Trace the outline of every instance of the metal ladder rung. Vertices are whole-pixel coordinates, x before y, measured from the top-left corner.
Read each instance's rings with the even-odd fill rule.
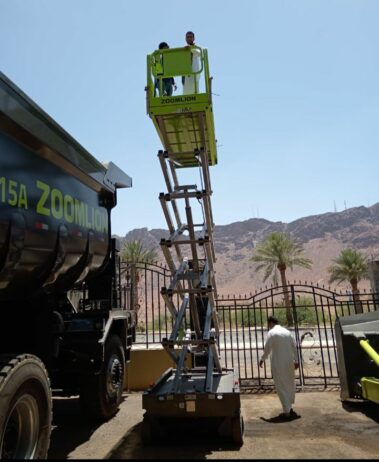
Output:
[[[168,201],[176,200],[180,199],[191,198],[201,199],[204,197],[208,196],[208,192],[198,191],[188,193],[186,192],[178,192],[166,193],[165,196],[165,200]]]
[[[210,285],[206,288],[201,288],[201,290],[194,288],[174,289],[169,289],[165,287],[161,287],[161,294],[163,295],[167,295],[171,297],[176,294],[181,294],[185,295],[186,293],[191,294],[198,294],[204,296],[205,296],[210,293],[212,293],[213,289]]]

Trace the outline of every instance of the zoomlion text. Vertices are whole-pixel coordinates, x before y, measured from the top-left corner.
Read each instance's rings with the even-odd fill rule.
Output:
[[[37,213],[44,216],[52,217],[58,220],[63,220],[70,224],[74,224],[100,232],[108,233],[108,216],[106,210],[96,207],[91,206],[86,203],[75,198],[68,194],[64,194],[57,188],[53,188],[43,181],[37,180],[36,185],[40,195],[39,196],[36,208]],[[26,184],[4,177],[0,177],[0,203],[26,210],[29,209],[29,200],[27,188]]]

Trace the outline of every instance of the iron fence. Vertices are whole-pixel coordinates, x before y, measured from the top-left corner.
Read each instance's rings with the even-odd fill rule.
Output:
[[[338,366],[334,325],[336,317],[350,315],[358,311],[366,312],[375,310],[378,305],[379,294],[363,293],[359,295],[359,301],[353,299],[350,293],[337,293],[321,287],[304,284],[290,284],[286,287],[273,287],[246,298],[225,298],[216,300],[220,323],[223,328],[220,344],[221,355],[225,360],[225,365],[235,367],[239,372],[242,387],[272,387],[273,383],[269,362],[265,363],[264,368],[259,368],[259,359],[262,355],[267,335],[266,321],[268,316],[273,315],[292,332],[297,344],[300,366],[297,372],[296,382],[298,386],[339,386]],[[289,325],[286,308],[283,301],[285,292],[289,294],[294,324]]]
[[[296,382],[299,387],[309,386],[328,387],[339,386],[338,364],[334,328],[334,323],[337,317],[353,314],[359,311],[366,312],[376,310],[379,305],[379,294],[366,292],[359,294],[359,299],[353,298],[350,292],[338,293],[326,288],[305,283],[288,283],[288,286],[270,287],[245,297],[228,296],[216,299],[220,331],[218,342],[222,365],[236,369],[239,373],[241,389],[272,388],[273,384],[269,361],[260,369],[259,362],[267,336],[267,317],[273,315],[292,332],[297,344],[300,366],[297,371]],[[159,346],[163,338],[170,336],[173,325],[173,320],[160,294],[161,287],[167,287],[171,279],[170,271],[165,267],[154,264],[138,264],[134,266],[124,264],[123,272],[126,276],[124,288],[125,294],[129,292],[130,299],[138,311],[138,323],[136,344],[148,348]],[[290,300],[290,309],[285,304],[285,294]],[[186,324],[190,326],[190,320],[186,319]],[[179,297],[175,304],[179,307]]]

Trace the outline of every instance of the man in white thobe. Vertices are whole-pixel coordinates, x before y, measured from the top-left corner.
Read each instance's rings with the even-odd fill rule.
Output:
[[[185,95],[197,93],[199,92],[199,80],[200,74],[194,74],[192,75],[187,75],[182,77],[183,89],[183,94]],[[200,50],[196,48],[192,48],[191,53],[192,71],[195,72],[199,71],[201,68],[201,54]],[[188,46],[195,46],[195,35],[191,30],[186,33],[185,39]]]
[[[299,366],[295,342],[289,330],[279,325],[278,320],[271,315],[268,319],[268,334],[264,349],[264,353],[259,363],[260,368],[271,352],[271,369],[277,393],[282,405],[283,412],[280,416],[287,419],[295,418],[298,415],[293,411],[292,406],[295,400],[295,371]]]

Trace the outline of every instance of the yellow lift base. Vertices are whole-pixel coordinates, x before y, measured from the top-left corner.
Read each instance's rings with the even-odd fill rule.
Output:
[[[200,164],[195,152],[203,148],[206,152],[209,166],[217,165],[217,155],[211,91],[211,80],[208,63],[207,50],[196,46],[158,50],[147,56],[147,112],[152,120],[164,147],[173,161],[176,168],[196,167]],[[178,94],[171,94],[170,86],[166,83],[173,78],[178,87]]]
[[[366,399],[379,404],[379,379],[378,379],[374,377],[362,377],[360,381],[360,383],[362,387],[362,397]]]
[[[374,311],[359,313],[351,315],[337,317],[335,324],[335,335],[337,350],[338,370],[341,388],[340,395],[342,401],[359,398],[363,398],[379,404],[379,309]]]
[[[362,394],[363,398],[364,398],[379,404],[379,379],[374,377],[362,377],[360,381],[362,388]],[[369,343],[369,341],[365,339],[361,339],[359,343],[369,356],[372,361],[379,367],[379,354],[375,350]]]

